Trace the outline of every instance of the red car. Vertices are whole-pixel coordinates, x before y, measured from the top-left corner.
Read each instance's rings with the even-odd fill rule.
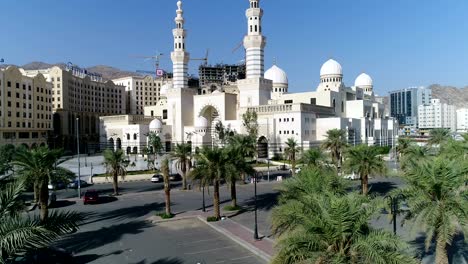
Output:
[[[83,201],[84,205],[91,203],[97,203],[99,199],[99,195],[97,191],[95,190],[87,190],[84,195],[83,197]]]

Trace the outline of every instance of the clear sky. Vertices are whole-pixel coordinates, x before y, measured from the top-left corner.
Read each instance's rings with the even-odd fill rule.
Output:
[[[384,95],[390,90],[435,83],[458,86],[468,85],[468,21],[466,17],[468,1],[464,0],[291,0],[262,0],[261,5],[265,12],[263,29],[268,41],[265,55],[266,69],[270,67],[275,56],[279,66],[287,72],[290,80],[290,91],[301,91],[314,90],[318,84],[320,67],[330,57],[343,64],[345,84],[352,85],[357,75],[364,71],[373,77],[377,93]],[[42,61],[52,63],[70,61],[81,66],[108,65],[127,70],[152,70],[152,64],[131,56],[138,55],[152,55],[158,51],[165,54],[162,63],[163,68],[171,70],[170,53],[173,44],[171,31],[174,26],[176,0],[12,0],[0,0],[0,56],[8,63],[21,65],[33,61]],[[184,7],[188,37],[187,47],[192,57],[203,57],[207,48],[210,49],[210,63],[236,63],[244,58],[243,48],[232,54],[233,49],[240,43],[247,29],[244,9],[248,7],[248,0],[184,0]],[[190,73],[195,73],[200,62],[194,60],[190,65]]]

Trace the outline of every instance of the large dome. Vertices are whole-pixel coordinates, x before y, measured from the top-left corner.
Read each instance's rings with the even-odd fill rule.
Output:
[[[208,128],[208,121],[205,117],[201,116],[197,118],[195,122],[195,128],[200,129],[204,129]]]
[[[334,75],[343,75],[342,68],[342,66],[336,61],[332,59],[331,59],[326,62],[325,62],[321,68],[320,73],[321,76]]]
[[[161,121],[159,119],[155,119],[150,122],[149,127],[150,131],[156,130],[160,130],[162,129],[162,125],[163,125]]]
[[[371,77],[367,74],[366,73],[362,73],[357,77],[355,81],[355,85],[356,87],[360,87],[373,86],[373,81]]]
[[[272,83],[284,84],[288,84],[288,78],[286,72],[280,68],[275,65],[272,66],[272,67],[265,72],[264,77],[266,79],[272,80],[274,82]]]

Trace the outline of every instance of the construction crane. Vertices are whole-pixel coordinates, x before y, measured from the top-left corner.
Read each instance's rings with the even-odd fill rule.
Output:
[[[153,56],[131,56],[134,58],[140,58],[146,60],[144,61],[153,60],[155,61],[155,66],[157,71],[159,69],[161,57],[165,54],[157,52],[157,55]]]
[[[232,51],[232,53],[234,53],[243,45],[243,41],[242,41],[238,44],[237,45]]]
[[[206,53],[204,58],[193,58],[189,60],[198,61],[203,61],[203,65],[206,66],[208,65],[209,49],[207,49]]]

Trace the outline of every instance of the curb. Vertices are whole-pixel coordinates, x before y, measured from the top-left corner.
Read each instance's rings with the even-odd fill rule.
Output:
[[[197,216],[198,219],[220,233],[229,238],[252,253],[259,257],[267,263],[271,263],[272,256],[269,255],[257,248],[244,241],[225,229],[220,227],[218,227],[211,223],[206,221],[203,217],[199,216]]]

